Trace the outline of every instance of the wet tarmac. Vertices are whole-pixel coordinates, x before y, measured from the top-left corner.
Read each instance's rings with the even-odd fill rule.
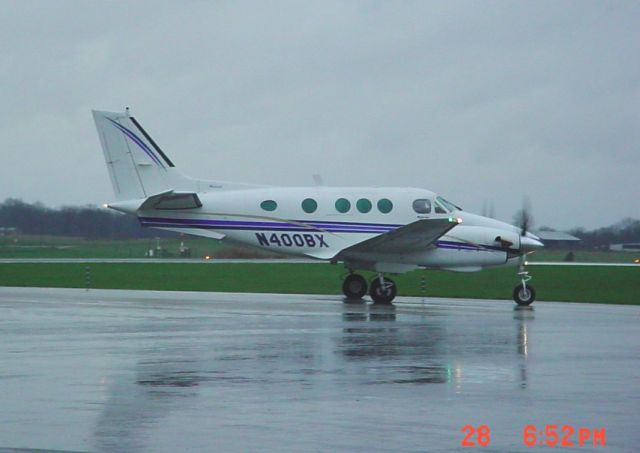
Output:
[[[640,447],[640,307],[536,302],[533,309],[516,309],[509,301],[399,298],[396,309],[344,303],[337,297],[317,296],[131,291],[0,288],[0,450],[127,451],[164,452],[187,451],[389,451],[459,451],[468,430],[486,424],[491,433],[488,442],[474,430],[468,440],[490,444],[470,451],[550,451],[550,446],[526,447],[522,430],[531,423],[541,432],[548,426],[570,426],[577,432],[567,438],[575,447],[556,447],[563,451],[593,451],[592,437],[579,447],[579,428],[606,430],[605,446],[594,448],[599,451],[638,451]],[[536,443],[549,440],[537,433]]]

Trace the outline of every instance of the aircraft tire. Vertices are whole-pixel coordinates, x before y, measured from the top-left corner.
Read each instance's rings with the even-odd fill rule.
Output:
[[[357,274],[349,274],[345,279],[342,286],[342,290],[345,296],[349,299],[362,299],[367,291],[367,283],[365,279],[361,275]]]
[[[396,284],[392,280],[388,278],[384,278],[386,288],[383,288],[378,277],[376,277],[371,281],[370,285],[370,289],[369,293],[375,304],[391,304],[396,295],[397,291]]]
[[[514,288],[513,295],[514,300],[518,306],[527,306],[531,305],[534,301],[536,296],[535,289],[530,285],[526,285],[526,289],[521,283]]]

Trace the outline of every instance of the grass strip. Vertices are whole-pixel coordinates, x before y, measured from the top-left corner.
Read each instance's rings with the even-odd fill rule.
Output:
[[[340,294],[345,271],[342,266],[325,264],[257,263],[201,264],[113,263],[17,263],[13,264],[0,264],[0,286],[64,287],[83,288],[87,286],[87,266],[89,270],[91,288],[114,289],[194,291],[322,294]],[[640,304],[640,267],[565,267],[545,266],[531,270],[538,300],[624,304]],[[408,296],[509,299],[517,281],[515,268],[497,268],[474,273],[460,273],[437,271],[417,271],[393,277],[398,285],[398,295]],[[364,272],[365,278],[370,279],[374,274]],[[422,279],[426,282],[426,291],[422,291]]]

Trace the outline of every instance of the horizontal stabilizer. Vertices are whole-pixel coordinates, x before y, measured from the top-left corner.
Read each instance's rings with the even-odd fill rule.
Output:
[[[173,210],[194,209],[202,207],[202,204],[196,192],[179,192],[171,190],[157,195],[152,196],[146,199],[144,203],[140,206],[140,210],[152,209],[163,210]]]
[[[181,192],[170,190],[157,194],[153,195],[145,199],[138,199],[115,202],[107,205],[109,208],[130,214],[135,214],[139,211],[155,209],[160,210],[174,210],[195,209],[203,206],[196,192]]]

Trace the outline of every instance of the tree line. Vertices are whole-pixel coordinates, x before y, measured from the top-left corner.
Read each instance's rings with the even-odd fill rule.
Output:
[[[608,247],[609,244],[630,243],[640,243],[640,220],[627,218],[613,225],[589,231],[582,228],[572,229],[569,233],[581,239],[581,247],[592,248],[601,248]]]
[[[139,223],[134,217],[94,206],[49,208],[40,203],[29,204],[17,199],[9,198],[0,204],[0,228],[16,228],[18,234],[78,237],[90,239],[120,239],[145,238],[163,236],[174,236],[173,233],[142,228]]]

